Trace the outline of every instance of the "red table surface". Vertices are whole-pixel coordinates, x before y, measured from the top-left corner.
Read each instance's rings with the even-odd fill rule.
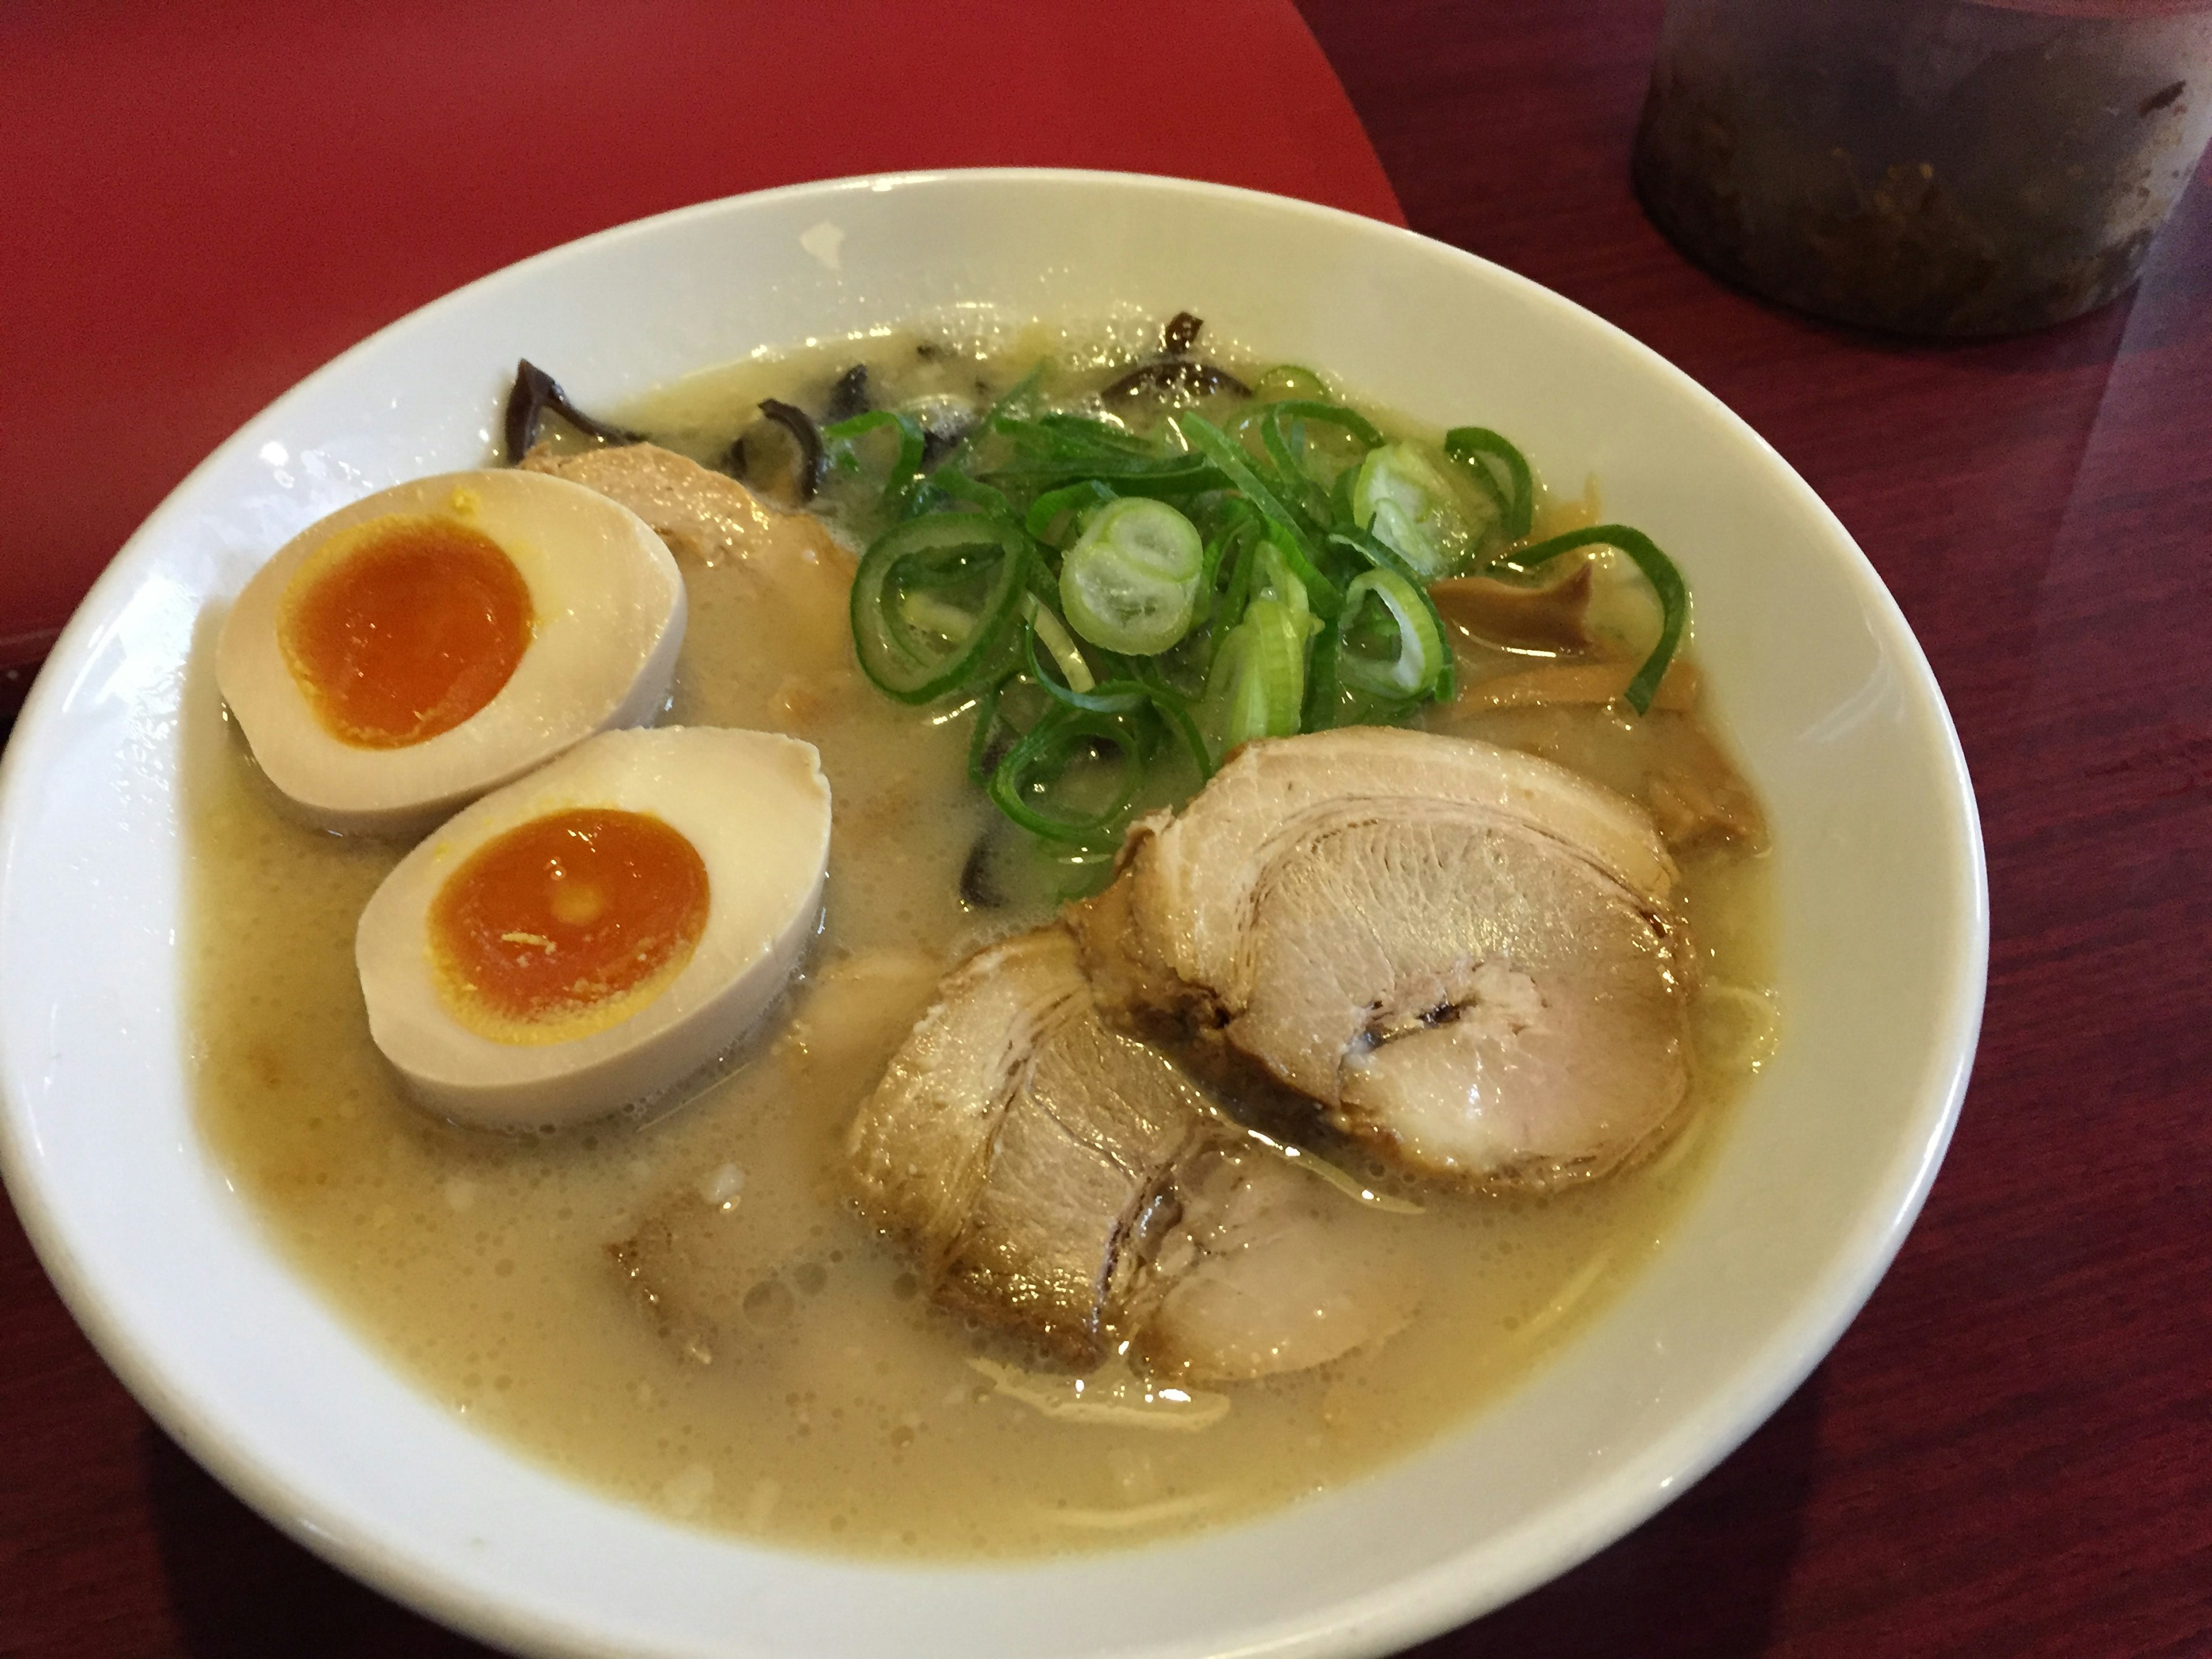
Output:
[[[721,0],[484,0],[308,8],[281,0],[204,0],[185,6],[17,3],[0,8],[0,176],[9,179],[0,289],[0,668],[37,659],[100,567],[191,465],[270,398],[358,338],[453,288],[559,242],[685,204],[806,179],[895,170],[989,165],[1063,166],[1180,174],[1288,193],[1401,222],[1395,200],[1338,82],[1286,0],[965,0],[951,8],[863,0],[738,7]]]
[[[1725,289],[1679,258],[1640,216],[1627,190],[1625,160],[1658,24],[1657,1],[1303,0],[1415,228],[1526,272],[1629,329],[1716,390],[1808,477],[1867,549],[1924,643],[1958,721],[1984,814],[1995,926],[1990,1004],[1966,1116],[1926,1211],[1891,1274],[1826,1364],[1736,1455],[1650,1524],[1553,1585],[1431,1645],[1457,1659],[1860,1659],[1867,1655],[2199,1659],[2212,1648],[2212,1023],[2206,1018],[2212,854],[2212,186],[2201,174],[2130,300],[2072,325],[2018,339],[1953,347],[1887,343],[1802,319]],[[205,430],[169,442],[175,412],[86,386],[117,366],[112,316],[49,308],[30,347],[56,358],[26,402],[15,316],[0,317],[6,580],[27,555],[88,571],[192,458],[284,383],[372,325],[463,277],[601,222],[775,177],[712,167],[683,143],[666,147],[690,184],[600,175],[581,204],[548,181],[471,243],[466,192],[364,173],[338,209],[300,191],[317,163],[267,139],[239,145],[257,259],[201,258],[204,293],[141,292],[166,231],[160,204],[224,194],[206,149],[169,155],[157,201],[71,170],[69,199],[13,211],[5,268],[171,314],[202,378],[175,391]],[[84,1346],[12,1231],[0,1261],[0,1653],[67,1656],[424,1656],[482,1652],[324,1568],[225,1494],[149,1424]],[[97,104],[134,131],[222,132],[208,97],[236,53],[137,18],[21,6],[0,13],[0,82],[14,100],[0,143],[66,156],[86,142],[70,96],[39,93],[23,53],[112,77]],[[1252,66],[1255,5],[1184,21],[1237,51],[1164,58],[1263,106],[1285,84],[1318,101],[1273,124],[1269,154],[1126,161],[1387,210],[1387,196],[1297,40]],[[124,470],[136,494],[90,531],[91,502],[55,503],[22,469],[33,416],[104,396],[103,442],[152,452]],[[909,130],[819,173],[939,161],[1099,160],[1071,120],[1051,151],[1011,150],[988,116],[949,108],[969,147]],[[564,14],[498,7],[461,59],[560,88],[617,70],[505,22]],[[1060,55],[1067,82],[1121,107],[1169,71],[1148,40],[1107,64]],[[434,13],[379,15],[376,86],[446,62]],[[428,212],[465,247],[432,272],[380,240]],[[572,163],[588,133],[547,122],[535,166]],[[289,86],[326,60],[294,42],[262,48]],[[1079,24],[1027,10],[1010,40],[1062,42]],[[315,264],[270,260],[292,217],[320,250]],[[151,161],[119,141],[104,162],[136,181]],[[454,155],[471,181],[501,185],[513,170]],[[1012,47],[979,58],[994,85],[1013,76]],[[134,58],[97,40],[100,28],[149,42]],[[374,145],[357,94],[342,131]],[[36,259],[15,238],[27,217],[48,240]],[[330,53],[337,25],[289,23]],[[610,7],[626,23],[682,8]],[[845,140],[807,131],[810,156]]]

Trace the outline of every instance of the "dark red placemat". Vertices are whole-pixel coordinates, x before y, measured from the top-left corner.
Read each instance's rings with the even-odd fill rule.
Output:
[[[267,0],[92,5],[46,1],[0,7],[0,173],[9,181],[0,281],[0,671],[35,659],[122,540],[199,459],[268,400],[348,344],[451,288],[577,235],[686,204],[800,180],[890,170],[975,165],[1062,165],[1179,174],[1293,194],[1402,223],[1396,199],[1334,75],[1287,0],[966,1],[949,8],[857,0],[770,7],[709,0],[502,0],[316,7]]]

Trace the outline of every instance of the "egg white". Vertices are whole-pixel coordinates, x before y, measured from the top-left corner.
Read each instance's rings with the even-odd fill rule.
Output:
[[[529,777],[485,797],[424,839],[380,886],[360,917],[355,955],[374,1040],[420,1102],[452,1120],[489,1127],[532,1128],[573,1123],[647,1099],[706,1066],[742,1036],[776,999],[819,927],[831,817],[830,790],[813,745],[781,734],[709,727],[608,732],[588,739]],[[657,816],[691,842],[707,868],[708,919],[689,962],[659,994],[619,1024],[568,1041],[514,1045],[480,1035],[459,1022],[441,1000],[428,928],[429,908],[447,878],[476,850],[507,830],[544,815],[586,806]]]
[[[251,580],[225,621],[216,650],[217,684],[266,776],[310,820],[330,830],[418,833],[486,791],[520,776],[597,731],[647,723],[665,706],[687,617],[682,576],[663,542],[629,509],[579,485],[540,473],[501,470],[438,475],[379,492],[324,518],[286,544]],[[483,532],[506,551],[527,586],[535,617],[533,635],[510,678],[483,708],[451,729],[406,747],[373,750],[346,744],[326,728],[285,660],[276,627],[292,574],[336,533],[394,513],[449,518]]]

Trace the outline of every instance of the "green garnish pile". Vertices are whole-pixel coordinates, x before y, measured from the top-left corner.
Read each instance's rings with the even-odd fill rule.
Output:
[[[1454,655],[1427,584],[1468,573],[1519,580],[1572,547],[1616,546],[1641,568],[1662,601],[1662,637],[1626,694],[1639,713],[1647,708],[1681,634],[1687,599],[1674,567],[1648,539],[1621,526],[1579,531],[1528,546],[1534,486],[1525,458],[1499,434],[1472,426],[1448,432],[1441,448],[1390,440],[1303,369],[1284,368],[1261,379],[1254,400],[1219,424],[1185,408],[1141,434],[1112,418],[1045,410],[1033,371],[933,467],[914,416],[878,410],[821,429],[829,473],[872,494],[890,525],[868,547],[852,587],[851,619],[860,665],[883,692],[911,704],[956,700],[977,706],[969,771],[1006,817],[1083,861],[1104,856],[1139,807],[1188,793],[1241,741],[1350,725],[1393,723],[1455,693]]]

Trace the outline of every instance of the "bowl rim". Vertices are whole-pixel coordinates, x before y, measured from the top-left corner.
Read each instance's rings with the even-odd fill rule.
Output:
[[[1961,836],[1948,848],[1961,910],[1949,947],[1954,965],[1929,1046],[1934,1059],[1918,1088],[1926,1133],[1900,1147],[1883,1176],[1884,1204],[1866,1206],[1833,1250],[1831,1270],[1698,1407],[1567,1506],[1547,1511],[1547,1543],[1522,1552],[1513,1571],[1470,1584],[1465,1553],[1342,1599],[1292,1627],[1256,1632],[1240,1653],[1324,1659],[1388,1652],[1446,1631],[1528,1593],[1627,1534],[1704,1476],[1759,1429],[1831,1350],[1887,1273],[1923,1205],[1954,1131],[1971,1074],[1986,995],[1990,927],[1985,853],[1976,796],[1954,722],[1923,649],[1871,562],[1832,511],[1768,441],[1696,380],[1614,324],[1529,278],[1447,243],[1334,207],[1231,185],[1152,174],[1087,169],[1002,167],[916,170],[809,181],[684,205],[561,243],[477,277],[386,324],[313,370],[254,413],[181,479],[112,558],[56,639],[0,755],[0,890],[15,874],[27,779],[53,741],[47,731],[104,627],[207,476],[233,461],[259,428],[377,350],[386,338],[500,288],[677,224],[769,203],[951,185],[1102,186],[1247,204],[1331,222],[1450,257],[1575,318],[1727,421],[1823,520],[1850,553],[1850,580],[1881,621],[1915,696],[1933,716]],[[160,1426],[229,1490],[317,1557],[441,1622],[483,1640],[560,1654],[611,1652],[563,1620],[481,1599],[464,1578],[329,1510],[261,1464],[252,1447],[215,1431],[207,1409],[167,1378],[148,1346],[119,1316],[71,1244],[39,1175],[27,1118],[8,1086],[15,1069],[0,1033],[0,1178],[48,1279],[100,1358]],[[929,1573],[1037,1571],[1070,1557],[1044,1556],[1016,1561],[928,1562]],[[1183,1656],[1188,1648],[1158,1644],[1116,1652]],[[732,1538],[737,1546],[810,1557],[816,1553]],[[867,1562],[893,1573],[914,1571],[902,1562]]]

